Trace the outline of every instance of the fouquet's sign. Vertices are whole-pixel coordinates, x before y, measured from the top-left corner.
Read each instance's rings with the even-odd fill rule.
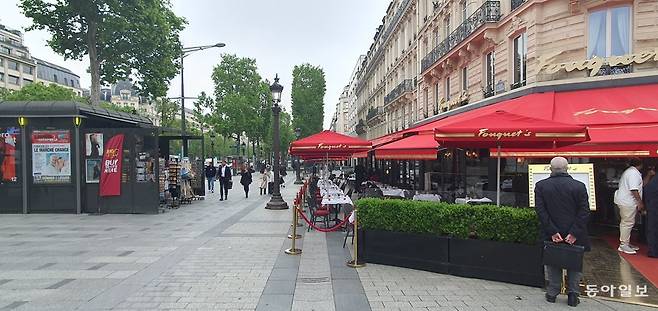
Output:
[[[325,150],[342,149],[347,149],[348,147],[347,145],[343,144],[332,144],[334,145],[328,144],[320,143],[317,145],[317,149]]]
[[[632,64],[641,64],[649,61],[658,62],[658,47],[653,50],[647,51],[635,54],[631,54],[619,56],[613,56],[605,58],[596,57],[586,60],[558,63],[550,63],[557,55],[543,56],[539,57],[539,73],[553,74],[563,70],[567,72],[586,70],[590,70],[590,76],[595,76],[603,66],[607,65],[611,67],[620,66],[624,66]]]
[[[124,134],[118,134],[110,139],[106,144],[101,165],[100,188],[100,196],[117,196],[121,194],[121,189],[120,184],[121,178],[123,146]]]
[[[530,137],[533,135],[533,132],[526,130],[522,130],[507,132],[490,132],[488,128],[483,128],[478,131],[477,135],[478,137],[495,139],[496,140],[500,140],[504,138],[509,138]]]

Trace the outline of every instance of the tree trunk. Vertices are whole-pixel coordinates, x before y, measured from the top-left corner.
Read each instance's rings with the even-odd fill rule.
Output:
[[[98,59],[97,50],[97,41],[96,37],[97,33],[97,23],[94,21],[88,21],[87,41],[89,54],[90,65],[91,81],[91,88],[90,92],[92,105],[99,105],[100,101],[100,64]]]

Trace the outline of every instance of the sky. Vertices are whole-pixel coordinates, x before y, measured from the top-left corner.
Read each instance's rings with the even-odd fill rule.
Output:
[[[284,87],[281,104],[289,111],[292,71],[295,65],[308,63],[322,67],[325,73],[327,88],[325,96],[325,108],[324,128],[328,128],[342,89],[348,82],[359,55],[366,53],[388,5],[389,0],[285,0],[281,1],[261,0],[172,0],[174,13],[187,19],[188,25],[180,36],[184,46],[195,46],[213,44],[220,42],[227,44],[225,48],[200,51],[185,58],[185,97],[196,97],[203,91],[212,94],[213,88],[211,77],[212,68],[221,61],[221,54],[228,53],[256,59],[260,75],[271,82],[275,74],[279,74],[280,82]],[[46,44],[50,36],[46,31],[32,31],[24,33],[25,43],[32,55],[70,69],[81,77],[81,86],[89,88],[91,78],[87,72],[89,62],[85,58],[81,61],[67,60],[53,52]],[[0,13],[0,23],[10,28],[22,30],[31,24],[18,7],[19,0],[2,0],[2,9]],[[176,76],[171,82],[168,97],[180,97],[180,76]],[[186,107],[192,108],[192,100],[186,100]]]

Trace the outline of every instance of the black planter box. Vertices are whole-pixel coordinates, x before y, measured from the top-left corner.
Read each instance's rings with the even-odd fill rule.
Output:
[[[403,267],[441,273],[449,273],[449,238],[430,235],[373,230],[361,230],[363,234],[359,236],[359,244],[363,249],[359,256],[366,262]]]
[[[538,245],[530,245],[493,241],[451,238],[450,243],[450,254],[451,274],[459,276],[470,277],[538,287],[544,287],[544,271],[542,263],[542,248]]]
[[[530,245],[480,240],[471,240],[430,235],[374,230],[359,230],[359,256],[364,262],[396,266],[466,277],[498,281],[515,284],[539,287],[544,287],[544,278],[542,260],[542,248],[538,245]]]

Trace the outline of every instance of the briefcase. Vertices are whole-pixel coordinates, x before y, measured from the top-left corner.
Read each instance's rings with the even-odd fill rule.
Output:
[[[573,245],[566,243],[555,243],[551,241],[544,241],[543,256],[543,264],[546,265],[579,272],[582,272],[582,267],[584,251],[584,247],[579,245]]]

